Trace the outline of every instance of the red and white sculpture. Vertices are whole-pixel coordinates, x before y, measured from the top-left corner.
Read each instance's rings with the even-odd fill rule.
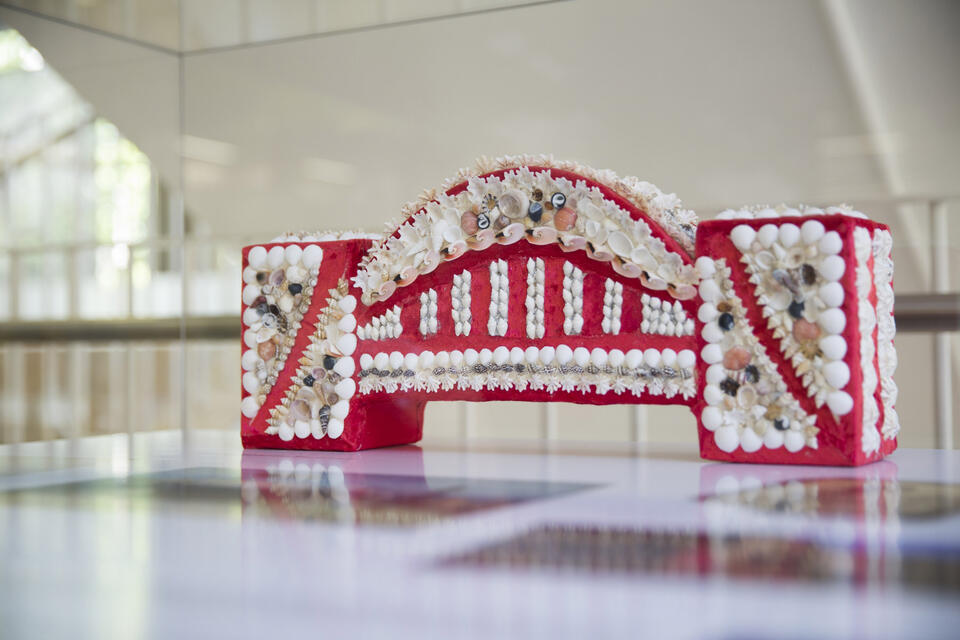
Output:
[[[243,250],[242,438],[245,447],[353,450],[413,442],[421,438],[424,404],[431,400],[506,400],[689,405],[698,417],[701,455],[717,460],[854,466],[882,458],[896,447],[897,431],[891,244],[889,229],[846,207],[731,211],[702,224],[673,197],[641,181],[540,156],[485,160],[407,206],[400,221],[384,236],[357,234],[294,235]]]

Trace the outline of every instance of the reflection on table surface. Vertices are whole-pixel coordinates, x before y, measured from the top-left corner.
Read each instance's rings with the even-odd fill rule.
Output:
[[[680,637],[819,637],[950,636],[960,620],[960,456],[952,452],[900,451],[887,461],[856,469],[732,465],[701,462],[688,451],[567,449],[546,452],[516,443],[466,450],[439,443],[355,453],[240,451],[235,440],[201,432],[190,443],[164,433],[0,448],[0,616],[6,637],[208,636],[255,637],[285,633],[464,637],[621,635],[635,637],[654,631]]]

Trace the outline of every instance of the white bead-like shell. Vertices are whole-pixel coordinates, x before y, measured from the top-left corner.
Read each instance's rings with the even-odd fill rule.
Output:
[[[684,349],[677,354],[677,366],[683,369],[689,369],[695,366],[696,362],[696,355],[692,350]]]
[[[828,394],[826,402],[829,408],[835,415],[840,416],[845,415],[851,411],[853,407],[853,400],[849,393],[842,391],[835,391]]]
[[[719,427],[722,422],[722,413],[719,408],[712,406],[708,406],[703,411],[701,415],[701,421],[704,427],[710,431],[714,431]]]
[[[574,349],[573,356],[574,361],[578,366],[582,367],[586,367],[590,362],[590,358],[591,356],[590,351],[583,347],[578,347]]]
[[[818,321],[820,325],[827,334],[839,334],[843,332],[846,324],[846,317],[842,310],[837,308],[832,308],[823,311],[819,314]]]
[[[730,453],[737,449],[739,443],[739,439],[736,428],[729,426],[725,426],[716,430],[714,434],[714,440],[716,445],[724,452]]]
[[[830,386],[836,389],[843,389],[848,383],[850,379],[850,371],[848,365],[841,360],[837,360],[826,363],[823,367],[822,371],[825,379]]]
[[[704,340],[709,343],[718,343],[723,339],[724,333],[717,324],[716,322],[709,322],[704,325],[701,334]]]
[[[556,346],[556,357],[558,365],[564,366],[570,363],[573,358],[573,350],[568,345],[563,344]]]
[[[721,297],[721,292],[716,282],[712,280],[703,280],[699,287],[699,293],[704,302],[717,303]],[[650,303],[652,303],[657,298],[653,298]]]
[[[721,362],[723,358],[723,352],[721,348],[718,344],[708,344],[703,349],[701,353],[704,361],[709,364],[713,364]]]
[[[755,230],[750,226],[741,224],[733,228],[730,234],[731,241],[740,251],[748,251],[756,235]]]
[[[842,238],[838,232],[834,231],[829,231],[819,241],[819,248],[820,252],[826,255],[834,255],[840,253],[843,245]]]
[[[625,359],[625,355],[623,351],[619,349],[612,349],[608,354],[608,364],[613,367],[617,368],[624,364]]]
[[[752,428],[744,428],[740,434],[740,446],[745,453],[752,453],[758,450],[762,447],[763,443],[761,439]]]
[[[804,244],[808,246],[818,242],[823,236],[825,232],[825,227],[819,220],[807,220],[801,227],[801,238]]]
[[[763,248],[768,249],[776,242],[779,236],[779,231],[776,225],[772,224],[765,224],[758,230],[756,238],[757,240]]]
[[[803,447],[805,443],[803,434],[798,431],[790,430],[784,433],[784,445],[787,450],[792,453],[800,451]]]
[[[355,370],[355,360],[351,357],[347,356],[339,358],[334,366],[333,370],[341,376],[346,378],[352,376]]]
[[[819,288],[819,296],[822,302],[829,308],[839,307],[842,305],[845,296],[843,286],[837,282],[830,282]]]
[[[602,367],[606,366],[608,358],[607,352],[601,348],[594,348],[590,353],[590,361],[593,365],[598,367]]]
[[[781,245],[786,248],[790,248],[796,244],[800,239],[801,232],[799,227],[792,223],[787,223],[779,226],[779,241]]]
[[[267,255],[267,264],[271,269],[275,269],[284,263],[285,255],[285,249],[281,246],[274,246],[269,251]]]
[[[308,245],[303,251],[301,257],[301,261],[304,266],[311,270],[314,270],[319,267],[322,261],[323,251],[318,245]]]
[[[843,276],[846,267],[844,259],[837,255],[831,255],[823,259],[818,269],[821,275],[829,282],[837,281]]]
[[[248,418],[253,418],[259,410],[259,406],[254,395],[248,395],[241,402],[241,414]]]
[[[630,349],[625,355],[625,367],[632,369],[637,369],[643,361],[643,352],[638,349]]]
[[[342,435],[344,428],[344,422],[339,419],[333,418],[329,420],[327,427],[327,436],[333,439],[337,439]]]
[[[255,246],[250,249],[247,256],[248,264],[255,269],[259,269],[266,263],[267,257],[267,252],[265,248],[261,246]]]

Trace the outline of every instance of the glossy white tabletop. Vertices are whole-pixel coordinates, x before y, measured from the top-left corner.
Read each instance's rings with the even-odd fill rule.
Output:
[[[960,452],[901,450],[885,462],[858,469],[744,466],[702,462],[693,451],[580,446],[549,451],[534,443],[481,443],[466,451],[449,442],[348,454],[241,451],[236,434],[200,432],[185,444],[177,433],[116,436],[0,447],[0,636],[4,638],[359,638],[646,637],[699,638],[958,637],[960,612]]]

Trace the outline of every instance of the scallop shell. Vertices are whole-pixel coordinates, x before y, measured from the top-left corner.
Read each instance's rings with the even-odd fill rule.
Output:
[[[638,265],[641,269],[651,271],[656,269],[657,263],[655,259],[648,249],[644,246],[640,246],[632,249],[630,256],[630,260],[634,263]]]
[[[626,234],[621,231],[612,231],[607,238],[607,243],[612,251],[619,256],[625,258],[629,258],[634,248],[630,239]]]
[[[605,216],[601,208],[589,201],[578,204],[578,213],[591,220],[596,221],[601,221],[605,219]]]
[[[756,256],[755,260],[757,264],[761,269],[766,270],[773,268],[776,264],[776,258],[770,251],[761,251]]]

